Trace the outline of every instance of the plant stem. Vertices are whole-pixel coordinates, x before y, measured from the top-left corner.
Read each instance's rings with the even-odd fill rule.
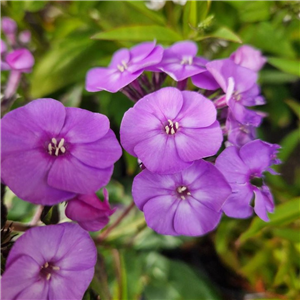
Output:
[[[108,227],[106,231],[102,232],[102,234],[98,237],[95,240],[96,243],[101,243],[109,234],[114,228],[118,226],[118,225],[123,219],[123,218],[127,216],[127,215],[132,209],[135,205],[133,201],[124,211],[113,224],[109,227]]]

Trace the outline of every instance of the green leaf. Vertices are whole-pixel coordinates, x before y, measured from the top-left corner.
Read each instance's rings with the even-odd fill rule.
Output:
[[[267,2],[269,1],[247,1],[249,2],[244,2],[242,6],[239,9],[239,17],[241,21],[246,22],[256,22],[261,21],[268,20],[270,16],[270,3]]]
[[[139,42],[146,41],[157,40],[157,42],[168,42],[170,43],[178,41],[182,39],[180,35],[171,29],[166,27],[154,25],[146,26],[139,25],[141,26],[133,26],[121,27],[117,28],[107,31],[96,34],[91,39],[107,40],[128,41],[135,41]]]
[[[293,100],[288,100],[286,101],[285,101],[288,105],[293,111],[297,116],[300,121],[300,104]]]
[[[209,38],[215,38],[230,41],[238,43],[242,43],[242,42],[241,38],[229,29],[225,27],[222,27],[220,28],[214,32],[207,35],[206,36],[198,37],[194,40],[198,41],[203,40]]]
[[[252,24],[248,26],[243,27],[243,29],[239,33],[244,43],[250,44],[264,51],[287,58],[295,58],[296,56],[295,52],[284,30],[278,30],[278,28],[274,28],[269,22],[263,22],[256,24]]]
[[[273,70],[261,70],[259,74],[259,82],[263,84],[276,84],[280,85],[283,84],[297,81],[298,77],[294,75],[290,74],[277,70]]]
[[[300,197],[299,197],[277,206],[274,214],[269,214],[270,222],[265,222],[258,217],[254,218],[248,230],[241,235],[238,240],[238,243],[243,243],[250,238],[254,237],[261,233],[263,229],[266,229],[275,226],[283,225],[284,224],[288,224],[294,221],[299,218],[300,214]]]
[[[297,129],[289,133],[281,142],[282,149],[279,151],[279,155],[278,156],[283,162],[287,161],[287,160],[292,153],[300,142],[300,128]]]
[[[299,230],[288,228],[274,228],[272,231],[272,233],[273,235],[290,241],[294,243],[300,243],[300,239]]]
[[[294,60],[282,58],[272,57],[268,57],[268,63],[281,70],[284,72],[300,77],[300,60]]]
[[[78,84],[73,87],[62,97],[61,101],[65,106],[74,107],[79,107],[81,102],[83,87],[83,85],[82,84]]]
[[[144,291],[146,300],[169,299],[175,300],[190,299],[199,299],[200,294],[202,299],[216,300],[220,299],[219,295],[217,294],[216,289],[211,287],[210,285],[201,273],[194,270],[186,264],[182,262],[169,260],[157,254],[155,258],[161,262],[158,264],[153,264],[152,271],[150,274],[150,281]],[[163,268],[159,267],[162,265],[164,266]]]
[[[155,12],[147,8],[144,2],[145,1],[125,1],[124,3],[137,11],[142,14],[146,17],[150,19],[156,23],[160,25],[165,25],[166,21],[164,17],[158,12]]]

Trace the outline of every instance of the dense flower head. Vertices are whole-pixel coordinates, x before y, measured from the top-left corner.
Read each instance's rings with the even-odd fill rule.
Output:
[[[265,57],[263,57],[261,51],[257,50],[254,48],[248,45],[244,45],[240,47],[235,51],[235,52],[231,54],[230,59],[231,59],[237,64],[241,66],[252,70],[257,72],[261,69],[266,62],[267,61]]]
[[[200,73],[206,71],[205,67],[204,67],[208,60],[200,57],[196,57],[198,49],[197,44],[191,41],[183,41],[177,43],[166,49],[164,51],[163,57],[161,61],[156,67],[162,71],[166,73],[176,81],[180,81],[192,76]]]
[[[203,160],[199,160],[194,162],[191,166],[181,172],[170,175],[165,175],[155,174],[146,169],[136,176],[134,180],[132,190],[133,198],[138,208],[144,212],[146,221],[149,227],[161,234],[172,235],[178,235],[197,236],[202,235],[214,229],[219,222],[222,214],[221,210],[222,206],[226,199],[231,193],[231,189],[221,173],[210,163]]]
[[[276,174],[270,167],[274,164],[279,164],[280,162],[276,157],[277,152],[280,147],[279,145],[266,143],[260,140],[254,140],[244,145],[240,149],[234,146],[226,148],[218,157],[215,164],[225,177],[231,186],[232,190],[232,194],[227,200],[223,206],[222,209],[227,216],[238,218],[246,218],[252,215],[253,211],[251,204],[252,199],[255,195],[254,204],[254,211],[263,221],[268,221],[268,217],[267,212],[274,212],[274,204],[271,192],[264,182],[259,186],[252,184],[252,181],[256,179],[263,179],[264,177],[263,173],[267,171]]]
[[[66,216],[71,219],[78,222],[79,225],[86,230],[91,231],[98,231],[105,227],[109,221],[109,217],[115,212],[115,209],[111,209],[108,200],[108,191],[105,189],[103,189],[104,198],[103,202],[98,198],[96,194],[88,195],[78,195],[74,198],[69,201],[65,212]]]
[[[118,91],[132,82],[136,79],[148,68],[160,62],[163,54],[163,48],[160,46],[156,46],[156,41],[152,42],[146,42],[135,46],[130,49],[123,48],[114,53],[110,65],[106,68],[93,68],[87,73],[86,80],[86,91],[93,92],[104,90],[114,93]]]
[[[260,96],[260,89],[256,83],[257,79],[257,73],[247,68],[245,68],[236,64],[230,59],[223,59],[212,61],[206,64],[207,72],[205,72],[197,75],[192,78],[194,84],[199,87],[203,88],[214,87],[214,89],[218,86],[222,89],[225,94],[218,100],[226,103],[235,119],[239,122],[246,125],[259,126],[263,117],[254,111],[246,109],[245,106],[261,105],[265,103],[263,97]],[[202,76],[204,76],[204,80],[202,80]],[[209,71],[209,78],[207,73]]]
[[[87,232],[80,228],[77,224],[67,223],[63,223],[58,225],[52,225],[32,228],[18,238],[10,252],[6,262],[6,269],[1,280],[3,300],[20,299],[20,300],[33,299],[39,300],[44,299],[54,300],[61,299],[66,299],[81,300],[93,277],[97,256],[97,252],[94,243]]]
[[[186,91],[181,92],[178,89],[169,87],[161,89],[140,99],[134,106],[126,112],[122,120],[120,132],[122,145],[130,154],[139,158],[148,170],[152,172],[166,174],[178,172],[190,166],[192,162],[198,159],[216,154],[220,147],[222,142],[222,132],[219,124],[216,120],[216,110],[212,102],[196,92]]]
[[[121,148],[113,132],[109,128],[109,121],[107,117],[98,113],[94,113],[78,108],[65,107],[58,101],[51,99],[39,99],[6,114],[1,121],[2,145],[1,143],[2,161],[1,177],[4,183],[19,197],[24,200],[45,205],[50,205],[73,198],[77,194],[91,194],[107,184],[113,172],[113,165],[120,157],[122,153]]]

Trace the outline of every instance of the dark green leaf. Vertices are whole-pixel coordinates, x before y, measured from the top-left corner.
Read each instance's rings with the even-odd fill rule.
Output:
[[[269,214],[270,222],[265,222],[258,217],[254,218],[248,230],[241,235],[238,239],[239,243],[243,243],[250,238],[254,237],[262,232],[262,230],[268,228],[285,224],[289,224],[299,218],[300,214],[300,197],[294,199],[282,204],[277,206],[274,214]]]
[[[275,67],[287,73],[300,77],[300,61],[298,60],[293,60],[282,58],[272,57],[268,57],[268,63],[269,63]]]

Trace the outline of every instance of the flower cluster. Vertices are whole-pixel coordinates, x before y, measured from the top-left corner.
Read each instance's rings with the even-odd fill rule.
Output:
[[[31,33],[27,30],[20,32],[17,39],[17,25],[15,21],[7,17],[2,17],[2,30],[6,37],[7,44],[1,39],[1,72],[9,70],[10,72],[9,79],[4,92],[4,100],[10,99],[15,93],[19,85],[21,78],[22,73],[30,73],[34,64],[34,59],[30,51],[26,47],[31,39]]]
[[[147,224],[159,233],[174,235],[201,235],[214,229],[217,225],[223,212],[229,216],[239,218],[249,217],[255,211],[258,216],[264,220],[268,220],[267,212],[273,212],[274,205],[271,193],[264,183],[260,186],[254,185],[253,178],[263,178],[263,172],[270,171],[271,164],[277,164],[276,153],[279,147],[256,139],[256,128],[261,124],[264,114],[248,108],[265,103],[257,83],[257,73],[266,61],[259,51],[247,45],[241,47],[227,59],[210,61],[197,55],[197,44],[190,41],[182,41],[165,49],[152,43],[143,43],[128,50],[122,49],[115,53],[109,68],[95,68],[88,72],[86,82],[87,91],[109,90],[115,92],[120,90],[137,103],[125,113],[120,127],[121,143],[126,151],[141,161],[143,171],[134,179],[132,191],[134,200],[139,209],[144,212]],[[177,83],[177,87],[160,88],[168,74]],[[200,92],[186,90],[189,77],[196,88],[201,88]],[[152,71],[152,81],[148,75],[142,71]],[[252,204],[253,193],[256,197]],[[226,148],[221,154],[222,146]]]

